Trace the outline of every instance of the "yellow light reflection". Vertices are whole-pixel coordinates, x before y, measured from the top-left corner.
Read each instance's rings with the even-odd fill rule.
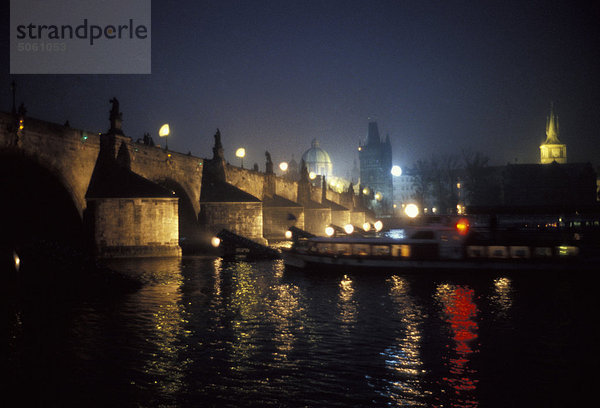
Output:
[[[505,277],[501,277],[494,280],[494,285],[495,293],[490,299],[493,305],[497,307],[498,311],[497,315],[504,318],[511,308],[513,303],[513,293],[512,282],[509,278]]]
[[[234,336],[232,347],[232,357],[236,364],[231,369],[238,371],[242,370],[248,360],[256,353],[258,346],[254,340],[256,336],[258,327],[254,323],[259,317],[262,310],[262,294],[263,290],[258,285],[257,278],[253,272],[252,266],[246,262],[240,262],[235,264],[232,277],[232,294],[227,306],[228,310],[233,313],[235,317],[231,320],[232,329]]]
[[[270,319],[274,325],[273,334],[273,341],[277,350],[275,358],[281,360],[287,359],[289,353],[294,349],[294,345],[297,337],[296,330],[302,330],[303,326],[297,327],[298,322],[305,320],[301,316],[303,310],[300,306],[300,290],[296,285],[290,284],[279,284],[272,288],[275,297],[268,310]]]
[[[140,353],[144,371],[148,377],[160,390],[164,395],[178,395],[186,385],[186,373],[188,361],[181,361],[180,357],[185,343],[182,339],[190,335],[186,328],[187,324],[185,306],[182,301],[181,287],[183,283],[183,278],[181,274],[181,259],[165,258],[159,259],[139,259],[117,260],[108,266],[112,269],[131,276],[135,276],[145,283],[138,291],[128,297],[126,305],[127,313],[143,317],[148,323],[143,324],[150,329],[137,333],[147,345]]]
[[[356,322],[357,314],[357,305],[354,299],[355,290],[353,286],[353,281],[345,274],[344,277],[339,284],[338,305],[339,313],[339,318],[345,327],[342,329],[347,330],[353,326]]]
[[[394,274],[387,281],[389,287],[389,296],[394,305],[393,312],[390,317],[399,321],[399,336],[394,343],[384,350],[382,354],[385,358],[386,367],[393,372],[392,379],[383,380],[387,385],[382,392],[391,400],[390,404],[401,406],[426,406],[425,398],[431,395],[431,391],[424,389],[425,384],[424,377],[426,373],[421,355],[422,327],[424,320],[424,314],[422,310],[410,295],[410,288],[407,280]]]

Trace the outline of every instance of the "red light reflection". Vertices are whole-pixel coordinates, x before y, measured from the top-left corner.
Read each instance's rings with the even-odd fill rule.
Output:
[[[475,318],[478,312],[477,307],[473,301],[474,293],[473,289],[466,287],[457,287],[445,286],[438,289],[438,296],[443,306],[443,313],[445,320],[450,326],[454,346],[447,359],[447,364],[450,375],[442,378],[450,387],[456,397],[452,406],[459,407],[477,407],[478,403],[473,394],[476,388],[477,380],[473,378],[477,372],[469,366],[471,355],[478,350],[473,350],[473,340],[477,339],[478,326]]]

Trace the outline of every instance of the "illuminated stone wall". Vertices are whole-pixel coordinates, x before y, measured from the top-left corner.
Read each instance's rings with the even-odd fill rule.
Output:
[[[178,198],[99,198],[90,200],[90,214],[94,240],[98,256],[103,257],[169,256],[181,256],[181,250],[178,244],[179,237],[178,226]]]
[[[305,226],[304,219],[304,209],[301,207],[292,208],[288,207],[263,207],[263,233],[265,238],[269,240],[281,240],[285,238],[285,233],[292,225],[303,230]],[[289,217],[290,214],[297,218],[294,220]]]
[[[343,227],[351,222],[351,215],[349,210],[342,210],[338,211],[336,210],[332,210],[331,213],[331,223],[335,225]],[[357,226],[361,226],[363,224],[361,224]]]
[[[298,194],[297,196],[298,189],[297,182],[287,179],[279,177],[275,177],[275,193],[285,198],[294,202],[298,202]]]
[[[247,169],[244,169],[229,165],[225,165],[226,182],[262,200],[266,174]]]
[[[261,202],[202,202],[199,219],[200,225],[213,233],[217,233],[223,229],[226,229],[234,233],[253,240],[260,243],[265,243],[263,236],[263,211]]]
[[[366,216],[365,212],[357,211],[355,212],[351,212],[350,215],[350,221],[352,225],[362,228],[362,227],[366,221]]]
[[[332,223],[331,214],[331,210],[328,208],[305,208],[304,213],[304,230],[315,235],[324,236],[324,232],[326,227]]]

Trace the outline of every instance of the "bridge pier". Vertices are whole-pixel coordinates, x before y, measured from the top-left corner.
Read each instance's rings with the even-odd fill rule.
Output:
[[[117,135],[122,135],[121,127],[121,114],[118,110],[118,103],[115,98],[111,115],[111,127],[108,133],[101,135],[100,150],[94,171],[86,194],[87,206],[85,220],[92,234],[97,257],[104,258],[139,257],[166,257],[181,256],[179,240],[178,198],[169,190],[131,171],[131,157],[126,143],[122,141],[115,157]]]

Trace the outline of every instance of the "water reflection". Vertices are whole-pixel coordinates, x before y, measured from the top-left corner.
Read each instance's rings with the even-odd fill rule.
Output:
[[[304,321],[303,314],[303,309],[300,304],[300,290],[296,285],[288,284],[277,284],[272,287],[274,298],[271,302],[268,311],[268,315],[274,326],[272,339],[276,349],[274,356],[276,360],[286,360],[289,353],[293,350],[297,337],[297,332],[304,329],[302,322]]]
[[[389,286],[389,296],[394,306],[393,310],[395,319],[401,323],[400,336],[396,338],[395,342],[382,352],[386,367],[392,373],[383,381],[384,387],[382,394],[388,398],[393,405],[406,406],[426,406],[425,398],[432,393],[424,389],[424,379],[425,371],[421,355],[422,329],[424,317],[421,307],[417,305],[410,293],[409,281],[394,274],[386,281]]]
[[[255,339],[258,335],[259,323],[263,310],[263,301],[264,288],[260,287],[257,275],[253,273],[252,265],[247,262],[233,262],[229,264],[230,269],[226,271],[231,274],[232,290],[232,294],[228,301],[227,311],[232,314],[231,321],[231,329],[234,335],[231,352],[232,366],[233,370],[241,371],[248,365],[248,361],[258,351]]]
[[[74,344],[74,348],[83,350],[88,354],[92,351],[102,354],[106,347],[121,349],[123,359],[112,363],[129,372],[129,386],[133,387],[131,394],[144,394],[147,390],[160,402],[174,401],[177,395],[185,386],[186,361],[181,361],[180,356],[186,349],[181,340],[190,335],[186,328],[187,321],[182,303],[181,287],[182,283],[181,260],[177,258],[160,258],[158,259],[138,259],[116,260],[106,262],[106,266],[123,274],[141,281],[145,284],[136,292],[125,297],[119,307],[117,314],[105,316],[105,322],[89,318],[97,315],[93,311],[89,311],[73,323],[72,332],[78,343]],[[82,355],[85,360],[90,355]]]
[[[442,319],[449,325],[451,337],[454,343],[449,350],[448,355],[443,356],[444,364],[448,370],[446,376],[442,376],[441,391],[446,393],[446,398],[451,397],[453,407],[478,407],[478,402],[474,395],[478,381],[477,372],[471,365],[471,359],[473,354],[479,351],[476,341],[478,334],[478,325],[476,321],[478,310],[473,300],[474,296],[474,290],[467,286],[459,286],[443,284],[437,287],[435,298],[442,306]]]
[[[221,407],[252,406],[443,406],[447,407],[506,406],[517,400],[565,406],[583,394],[579,374],[595,361],[581,350],[593,350],[595,338],[588,333],[596,320],[594,298],[572,288],[583,285],[570,276],[543,282],[525,277],[458,278],[463,284],[438,284],[448,277],[379,274],[341,275],[284,270],[280,261],[246,263],[191,256],[180,261],[150,260],[120,263],[123,272],[144,282],[140,289],[87,293],[67,301],[51,291],[26,293],[13,299],[9,315],[8,369],[22,385],[18,396],[35,396],[34,406],[217,406]]]
[[[512,286],[512,280],[506,277],[501,277],[494,280],[494,294],[490,298],[491,303],[497,308],[499,317],[507,317],[508,313],[512,307],[513,299],[513,294],[514,290]]]
[[[342,324],[342,330],[346,332],[356,324],[357,315],[357,305],[354,297],[355,293],[354,284],[351,278],[344,274],[344,278],[340,281],[339,286],[338,302],[339,318]]]

